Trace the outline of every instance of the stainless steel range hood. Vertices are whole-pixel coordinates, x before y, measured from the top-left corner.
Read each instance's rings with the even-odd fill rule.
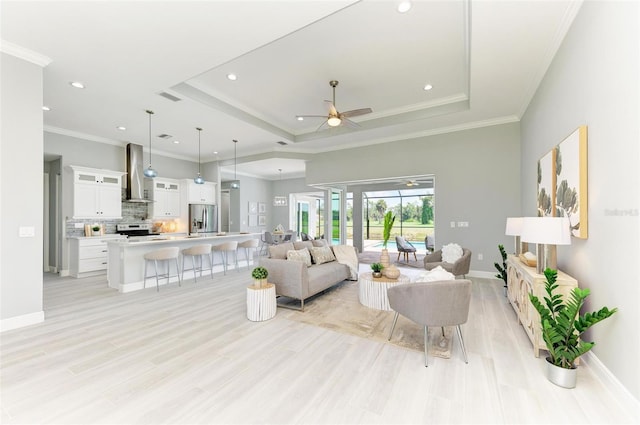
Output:
[[[143,147],[140,145],[130,143],[126,145],[126,166],[127,176],[126,199],[127,202],[147,203],[153,202],[150,200],[145,198],[144,193],[144,176],[143,171],[144,167],[143,162]]]

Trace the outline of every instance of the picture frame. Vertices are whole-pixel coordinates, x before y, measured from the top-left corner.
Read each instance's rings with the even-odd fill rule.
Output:
[[[258,206],[256,201],[249,201],[248,204],[248,210],[249,214],[257,214],[258,210]]]
[[[565,216],[569,218],[572,236],[582,239],[588,239],[588,185],[587,176],[588,172],[587,165],[587,126],[580,126],[555,147],[556,181],[556,201],[555,199],[556,216]]]
[[[266,213],[266,203],[262,202],[259,202],[258,205],[258,212],[259,214],[263,214]]]
[[[567,217],[569,219],[571,235],[578,238],[588,239],[588,183],[587,176],[588,172],[587,133],[587,126],[580,126],[538,161],[537,214],[539,216]]]
[[[258,225],[261,226],[265,226],[266,224],[266,216],[262,215],[259,215],[258,218]]]
[[[248,217],[248,226],[251,227],[256,227],[258,224],[258,216],[256,215],[250,214]]]

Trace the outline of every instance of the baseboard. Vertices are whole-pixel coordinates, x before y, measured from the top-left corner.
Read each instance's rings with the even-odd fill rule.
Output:
[[[470,271],[467,275],[467,276],[472,277],[486,278],[491,279],[495,279],[495,273],[493,272],[470,270]]]
[[[65,277],[69,276],[69,271],[68,269],[64,270],[66,269],[61,269],[59,273],[59,274],[61,277]]]
[[[623,409],[628,412],[630,416],[634,418],[633,423],[640,424],[640,401],[635,398],[629,391],[605,366],[591,350],[584,355],[580,359],[599,379],[607,389],[611,390],[615,399],[619,401]]]
[[[41,312],[32,313],[9,318],[0,320],[0,332],[7,331],[43,322],[44,320],[44,311],[39,311]]]

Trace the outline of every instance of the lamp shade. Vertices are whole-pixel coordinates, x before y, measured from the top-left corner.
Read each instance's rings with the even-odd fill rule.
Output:
[[[521,237],[522,241],[540,244],[565,245],[571,244],[570,223],[566,217],[524,217],[522,222]]]
[[[514,236],[521,236],[523,217],[508,217],[506,221],[506,226],[505,235]]]

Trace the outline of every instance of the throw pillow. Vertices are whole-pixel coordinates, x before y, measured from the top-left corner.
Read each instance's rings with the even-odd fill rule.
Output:
[[[294,245],[294,249],[299,250],[305,248],[310,249],[314,246],[313,245],[311,241],[297,241],[293,242]]]
[[[442,261],[452,264],[462,257],[463,253],[462,249],[459,245],[454,243],[451,243],[442,247]]]
[[[413,282],[426,282],[448,280],[454,280],[455,276],[440,266],[438,266],[430,271],[426,271],[421,273],[414,278]]]
[[[328,241],[324,239],[319,239],[311,241],[314,247],[328,247]]]
[[[275,259],[287,259],[287,251],[295,249],[293,243],[284,243],[276,245],[269,245],[269,257]]]
[[[330,247],[326,246],[324,247],[315,247],[310,249],[310,253],[312,257],[315,264],[321,264],[333,261],[337,261]]]
[[[287,251],[287,260],[294,261],[299,261],[304,263],[307,267],[311,267],[311,258],[309,250],[306,248],[299,250],[291,250]]]

